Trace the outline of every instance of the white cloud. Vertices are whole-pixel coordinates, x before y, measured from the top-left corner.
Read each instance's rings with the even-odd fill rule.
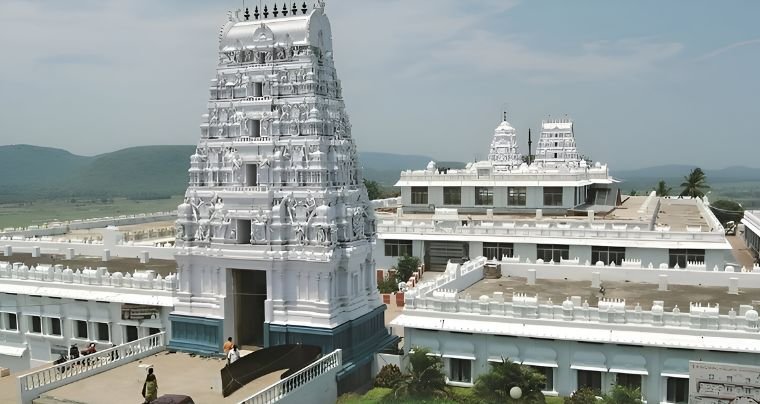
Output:
[[[699,60],[705,60],[710,59],[737,48],[753,45],[757,45],[760,44],[760,38],[755,38],[757,39],[753,39],[736,42],[709,52],[696,59]]]

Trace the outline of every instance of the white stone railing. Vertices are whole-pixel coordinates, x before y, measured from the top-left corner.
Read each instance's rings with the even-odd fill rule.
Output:
[[[167,340],[165,332],[161,332],[121,345],[85,356],[43,369],[34,371],[18,376],[18,387],[22,404],[30,404],[43,393],[125,364],[148,356],[164,350]],[[108,386],[103,386],[104,394],[108,394]]]
[[[0,279],[10,279],[42,282],[94,286],[104,286],[116,288],[176,291],[178,287],[178,280],[176,274],[170,274],[164,278],[159,274],[151,272],[135,272],[134,274],[117,272],[110,273],[105,266],[96,269],[88,268],[72,270],[61,265],[49,266],[34,266],[30,268],[21,263],[12,263],[0,262]]]
[[[272,142],[272,138],[268,136],[250,137],[252,136],[242,136],[233,140],[233,143],[270,143]]]
[[[401,197],[396,197],[392,198],[389,198],[374,200],[371,201],[372,206],[374,209],[381,208],[386,208],[397,207],[401,206],[402,202]]]
[[[524,324],[531,320],[558,320],[566,322],[622,324],[676,327],[706,330],[731,331],[744,331],[756,335],[760,343],[759,324],[757,313],[750,305],[741,305],[738,313],[732,308],[724,315],[720,315],[716,305],[707,310],[698,304],[692,304],[688,312],[683,312],[676,306],[669,312],[664,311],[663,302],[655,301],[649,310],[645,310],[638,304],[631,310],[625,308],[625,301],[600,301],[600,307],[591,307],[586,300],[582,304],[579,297],[574,301],[569,298],[560,305],[554,304],[550,298],[541,303],[538,295],[533,299],[525,299],[524,295],[516,293],[513,302],[505,301],[502,292],[496,292],[491,296],[483,295],[476,299],[468,295],[451,297],[444,294],[406,298],[404,311],[428,311],[448,313],[467,313],[496,318],[515,319]]]
[[[410,170],[402,171],[400,177],[400,181],[408,180],[419,181],[433,181],[438,182],[443,181],[450,182],[473,181],[486,181],[490,182],[507,181],[576,181],[590,179],[609,179],[609,175],[606,169],[578,169],[574,171],[570,171],[548,170],[544,169],[539,171],[530,170],[526,171],[512,171],[506,174],[494,173],[487,176],[479,176],[476,171],[469,172],[462,170],[450,170],[446,173],[431,172],[424,170],[412,171]]]
[[[444,273],[432,280],[419,283],[416,287],[409,290],[405,296],[424,296],[436,290],[445,290],[454,292],[465,289],[483,278],[483,268],[487,260],[485,257],[479,257],[460,265],[453,266],[449,265]]]
[[[458,224],[451,226],[436,226],[432,220],[418,220],[378,216],[379,220],[377,225],[378,233],[395,234],[485,236],[537,237],[570,238],[629,239],[633,240],[654,241],[670,240],[675,241],[701,241],[721,243],[725,243],[725,236],[722,231],[703,232],[650,231],[647,224],[641,223],[637,225],[625,225],[608,223],[594,223],[593,226],[587,222],[579,222],[574,226],[566,229],[561,223],[513,222],[474,221],[465,226]]]
[[[342,365],[342,350],[338,349],[321,358],[303,369],[284,379],[260,391],[252,396],[241,402],[241,404],[267,404],[274,403],[281,400],[301,387],[311,382],[322,375],[334,370],[339,369]],[[312,396],[311,400],[305,396],[301,402],[319,402],[318,398]],[[325,380],[326,383],[337,383],[333,380]]]

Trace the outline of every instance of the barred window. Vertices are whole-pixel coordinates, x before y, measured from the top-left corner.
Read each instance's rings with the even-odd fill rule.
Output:
[[[385,252],[385,256],[395,257],[408,256],[412,255],[412,240],[385,240],[384,243]]]
[[[563,192],[563,187],[544,187],[543,190],[544,202],[544,206],[562,206]]]
[[[526,201],[527,187],[508,187],[508,206],[526,206]]]
[[[555,263],[559,263],[562,259],[566,260],[569,259],[569,245],[548,245],[538,244],[537,247],[537,259],[541,259],[546,262],[554,261]]]
[[[677,264],[679,268],[685,268],[688,266],[688,262],[705,262],[705,249],[669,249],[669,268],[674,268]]]
[[[489,187],[475,187],[475,205],[480,205],[493,206],[493,188]]]
[[[444,205],[461,205],[461,187],[443,187],[443,201]]]
[[[411,203],[414,204],[424,204],[424,205],[428,204],[428,187],[411,187]]]
[[[625,247],[620,247],[592,246],[592,253],[591,257],[592,265],[600,261],[606,265],[610,265],[610,263],[614,263],[619,266],[625,258]]]
[[[514,247],[513,243],[483,243],[483,256],[489,259],[494,259],[501,260],[504,256],[509,257],[513,257],[514,251]]]

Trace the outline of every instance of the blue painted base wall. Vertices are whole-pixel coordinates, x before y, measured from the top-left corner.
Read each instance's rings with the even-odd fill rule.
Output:
[[[171,323],[171,334],[168,349],[173,350],[209,355],[220,355],[222,351],[222,346],[224,341],[223,330],[223,319],[198,317],[170,314],[169,319]]]

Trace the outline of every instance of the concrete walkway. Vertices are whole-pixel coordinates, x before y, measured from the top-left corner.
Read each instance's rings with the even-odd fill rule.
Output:
[[[223,359],[193,357],[187,354],[162,352],[139,361],[136,361],[51,391],[43,395],[42,399],[53,399],[59,402],[73,401],[78,403],[95,404],[136,404],[142,402],[141,390],[146,374],[144,368],[138,368],[139,364],[152,364],[157,378],[159,396],[163,394],[182,394],[190,396],[197,404],[212,403],[238,403],[259,391],[279,381],[284,370],[271,373],[253,381],[226,398],[222,398],[220,370],[226,365]],[[0,395],[0,402],[17,402],[2,400]]]
[[[737,235],[738,236],[726,236],[726,238],[732,246],[732,253],[735,259],[735,263],[737,263],[746,268],[751,270],[754,263],[754,259],[748,248],[745,243],[743,238]],[[736,268],[738,270],[742,268]]]

